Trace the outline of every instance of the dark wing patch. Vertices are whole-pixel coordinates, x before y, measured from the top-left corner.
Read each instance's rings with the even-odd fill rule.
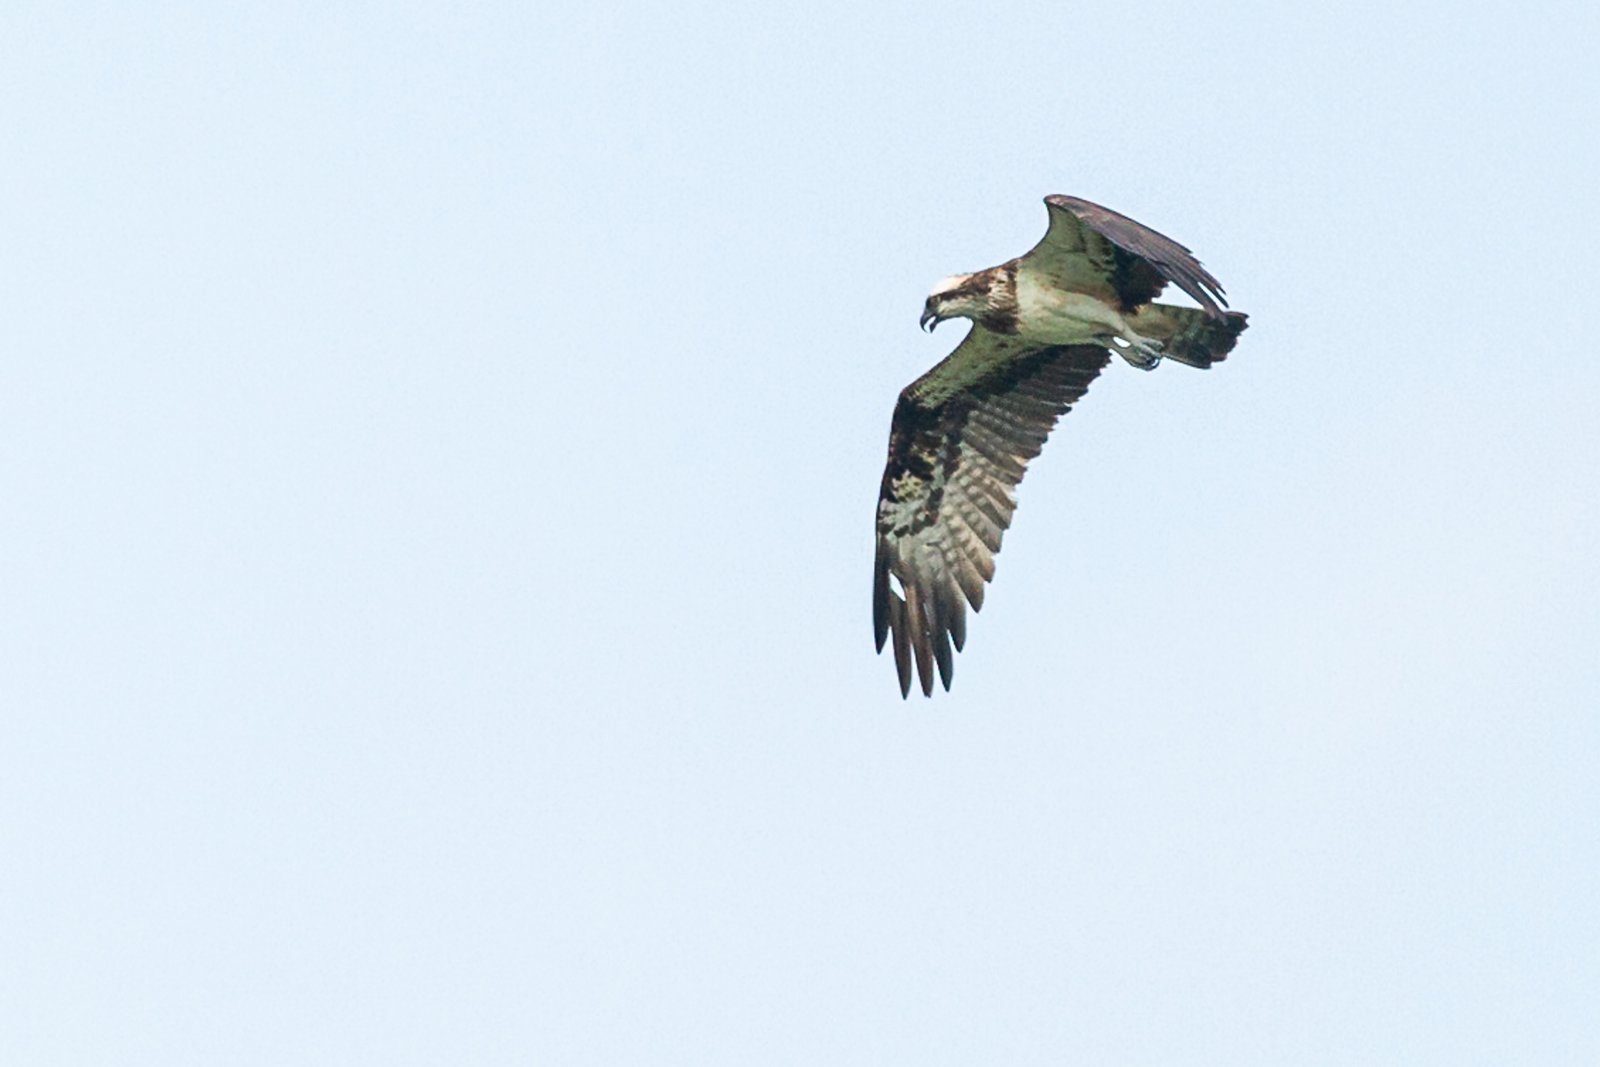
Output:
[[[953,653],[965,645],[965,606],[981,609],[985,583],[994,577],[994,559],[1016,506],[1013,492],[1030,460],[1038,455],[1057,418],[1081,397],[1111,356],[1098,346],[1057,346],[1025,350],[976,326],[954,353],[901,393],[894,414],[878,509],[873,601],[875,640],[880,653],[890,635],[903,696],[909,694],[913,662],[924,694],[931,696],[935,672],[948,690],[953,672]]]
[[[1227,302],[1221,285],[1182,244],[1118,212],[1076,197],[1054,195],[1044,198],[1050,212],[1050,228],[1045,237],[1023,260],[1024,265],[1036,265],[1073,289],[1114,298],[1124,312],[1156,299],[1169,281],[1176,284],[1201,305],[1212,318],[1222,319]]]

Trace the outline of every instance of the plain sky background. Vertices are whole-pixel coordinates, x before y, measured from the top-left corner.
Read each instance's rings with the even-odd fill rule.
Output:
[[[1600,1059],[1600,379],[1593,250],[1600,241],[1600,14],[1574,3],[646,5],[5,4],[0,39],[0,1062],[55,1064],[1596,1064]],[[962,325],[916,330],[932,282],[1022,253],[1043,233],[1047,192],[1077,193],[1129,213],[1194,247],[1253,325],[1217,370],[1109,368],[1037,461],[950,694],[904,702],[869,626],[873,509],[895,393],[957,342]]]

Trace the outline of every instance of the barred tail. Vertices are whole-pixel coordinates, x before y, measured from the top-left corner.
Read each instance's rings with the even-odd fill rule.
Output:
[[[1220,321],[1203,310],[1151,303],[1143,306],[1127,319],[1131,328],[1143,336],[1163,342],[1162,356],[1194,367],[1205,368],[1224,359],[1233,348],[1240,333],[1247,327],[1247,316],[1239,312],[1227,312]]]

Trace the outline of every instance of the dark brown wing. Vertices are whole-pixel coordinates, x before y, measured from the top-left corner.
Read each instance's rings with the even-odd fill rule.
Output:
[[[1115,211],[1076,197],[1054,195],[1044,198],[1050,214],[1050,227],[1042,241],[1019,261],[1022,269],[1036,269],[1049,274],[1058,285],[1115,302],[1124,312],[1154,300],[1170,280],[1196,300],[1212,318],[1223,319],[1226,302],[1223,288],[1184,245]]]
[[[894,655],[903,697],[909,693],[913,660],[925,695],[932,694],[935,667],[947,690],[953,673],[951,645],[959,652],[965,642],[965,600],[976,611],[981,607],[985,583],[994,577],[994,560],[1015,508],[1014,490],[1060,415],[1079,399],[1111,356],[1098,346],[1023,347],[1023,343],[976,326],[950,356],[902,391],[895,410],[877,514],[877,542],[874,581],[874,627],[879,653],[892,630]]]

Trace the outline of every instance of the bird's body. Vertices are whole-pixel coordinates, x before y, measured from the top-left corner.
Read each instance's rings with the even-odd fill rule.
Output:
[[[913,662],[924,693],[931,695],[935,670],[948,689],[953,668],[951,651],[964,645],[966,603],[977,611],[1015,505],[1013,491],[1059,416],[1078,400],[1115,351],[1136,367],[1151,370],[1165,357],[1203,369],[1224,358],[1245,326],[1245,315],[1222,311],[1222,288],[1181,245],[1115,212],[1073,197],[1046,197],[1052,223],[1044,239],[1029,253],[988,270],[949,277],[935,286],[925,305],[922,323],[929,330],[948,317],[968,317],[973,328],[951,355],[903,391],[895,410],[878,511],[874,595],[875,636],[880,652],[891,631],[902,694],[908,693]],[[1202,304],[1199,309],[1151,303],[1170,280]]]
[[[1017,283],[1018,336],[1033,343],[1064,345],[1102,343],[1109,337],[1130,335],[1135,333],[1117,309],[1092,296],[1056,287],[1033,271],[1019,272]]]

